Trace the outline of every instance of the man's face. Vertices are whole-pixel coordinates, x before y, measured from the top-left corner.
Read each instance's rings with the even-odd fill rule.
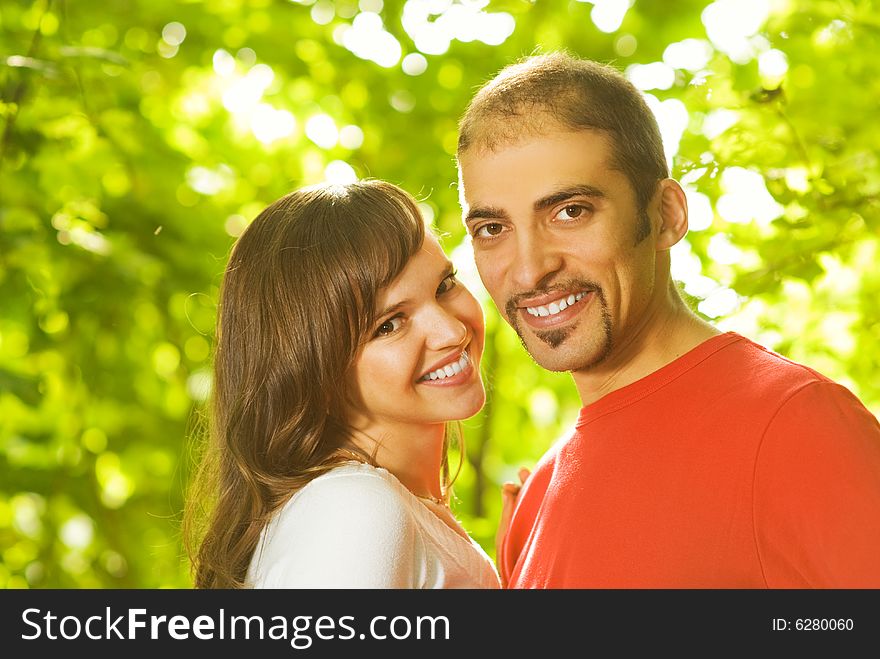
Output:
[[[480,276],[490,295],[538,364],[552,371],[575,371],[587,369],[603,361],[645,321],[649,302],[654,293],[656,255],[653,234],[638,242],[639,213],[634,192],[625,174],[611,167],[611,141],[601,132],[589,130],[575,131],[559,130],[528,137],[493,152],[475,147],[461,154],[459,161],[462,206]]]

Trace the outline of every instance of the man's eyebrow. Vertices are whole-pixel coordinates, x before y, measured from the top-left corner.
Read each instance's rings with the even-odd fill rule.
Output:
[[[508,219],[508,214],[502,209],[494,207],[482,207],[478,206],[470,208],[465,217],[465,224],[469,224],[478,219]]]
[[[589,185],[577,185],[571,187],[567,187],[537,200],[533,205],[534,212],[539,212],[573,197],[590,197],[599,199],[607,197],[605,192],[599,188]],[[469,225],[474,221],[480,219],[509,219],[506,211],[500,208],[488,206],[475,206],[470,209],[465,217],[465,224]]]
[[[538,200],[532,205],[535,212],[542,211],[557,204],[573,197],[580,197],[606,198],[605,192],[598,188],[588,185],[579,185],[565,188],[544,197]]]

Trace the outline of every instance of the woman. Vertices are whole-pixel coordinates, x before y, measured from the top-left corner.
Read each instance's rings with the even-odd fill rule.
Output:
[[[221,291],[214,363],[211,446],[197,482],[215,502],[194,559],[196,587],[497,588],[500,582],[491,560],[460,526],[449,509],[448,422],[468,418],[480,410],[486,395],[478,372],[485,333],[480,305],[458,281],[436,238],[427,231],[414,200],[398,187],[379,180],[352,184],[315,186],[292,192],[267,207],[240,236],[228,262]]]

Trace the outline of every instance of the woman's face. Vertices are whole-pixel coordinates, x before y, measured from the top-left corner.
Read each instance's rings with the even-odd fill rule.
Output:
[[[422,248],[412,257],[403,271],[390,285],[379,293],[377,320],[353,367],[354,400],[358,403],[349,421],[355,428],[369,432],[398,430],[408,426],[465,419],[477,413],[486,399],[479,368],[484,342],[484,321],[481,307],[468,290],[455,279],[453,268],[434,236],[427,233]]]

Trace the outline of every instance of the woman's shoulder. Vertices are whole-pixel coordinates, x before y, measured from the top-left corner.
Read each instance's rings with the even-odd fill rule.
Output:
[[[373,500],[406,501],[395,478],[386,469],[362,463],[351,462],[342,464],[314,479],[295,494],[293,498],[321,497],[321,499],[337,496],[349,496],[353,494],[362,494]]]
[[[384,468],[375,466],[365,463],[352,461],[339,464],[323,474],[312,480],[309,485],[314,485],[320,483],[362,481],[366,480],[381,482],[391,485],[393,482],[388,471]]]
[[[412,513],[405,499],[384,470],[365,465],[347,464],[335,468],[313,480],[301,489],[275,514],[266,527],[252,560],[249,580],[254,586],[311,587],[412,587],[418,572],[414,567],[424,550],[418,540]]]
[[[384,469],[361,463],[344,463],[319,476],[297,491],[275,516],[275,526],[284,526],[288,523],[300,526],[313,520],[323,526],[330,522],[344,523],[357,522],[358,527],[366,523],[400,525],[409,517],[409,502],[392,476]]]

